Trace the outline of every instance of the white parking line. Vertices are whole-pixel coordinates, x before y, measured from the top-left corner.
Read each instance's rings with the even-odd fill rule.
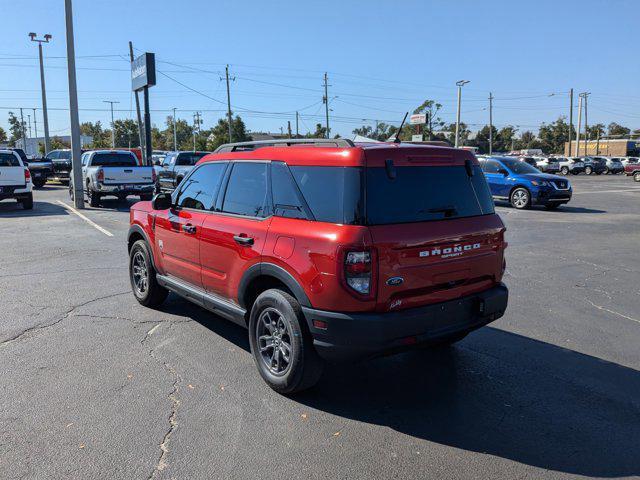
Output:
[[[112,233],[97,224],[85,216],[77,210],[69,205],[59,200],[56,201],[65,208],[75,214],[79,217],[98,230],[108,236],[112,237],[113,235]]]
[[[630,192],[640,192],[640,188],[629,188],[627,189],[607,190],[585,191],[573,192],[574,195],[578,194],[595,193],[609,193]]]

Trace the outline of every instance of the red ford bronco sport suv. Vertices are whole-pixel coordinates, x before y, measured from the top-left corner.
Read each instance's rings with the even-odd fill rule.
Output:
[[[418,346],[454,343],[470,332],[504,315],[509,293],[501,281],[504,271],[505,227],[495,212],[491,194],[477,160],[471,152],[449,148],[386,143],[357,145],[347,140],[292,140],[280,143],[271,141],[224,145],[202,159],[172,194],[160,193],[150,202],[140,202],[131,207],[128,240],[131,285],[137,301],[146,306],[158,306],[171,291],[248,329],[252,354],[261,376],[276,392],[291,393],[310,387],[319,379],[324,361],[354,360]]]

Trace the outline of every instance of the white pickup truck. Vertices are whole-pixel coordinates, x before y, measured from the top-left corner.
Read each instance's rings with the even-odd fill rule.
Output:
[[[23,163],[17,152],[10,150],[0,149],[0,200],[9,199],[15,199],[22,204],[24,209],[33,209],[33,199],[32,192],[33,186],[31,176],[29,170]]]
[[[123,200],[129,195],[139,196],[141,200],[150,200],[153,195],[156,177],[152,166],[139,166],[137,157],[132,152],[124,150],[94,150],[84,153],[81,158],[82,166],[82,175],[85,198],[92,207],[98,207],[103,196],[114,196]],[[72,189],[73,181],[70,181],[70,193],[72,196]]]

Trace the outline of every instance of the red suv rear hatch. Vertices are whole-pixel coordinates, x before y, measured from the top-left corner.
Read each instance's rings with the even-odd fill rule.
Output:
[[[377,286],[377,311],[396,310],[451,300],[487,289],[499,282],[503,274],[504,224],[494,212],[493,201],[485,180],[476,159],[467,151],[437,148],[389,148],[368,149],[365,185],[366,216],[378,259]]]

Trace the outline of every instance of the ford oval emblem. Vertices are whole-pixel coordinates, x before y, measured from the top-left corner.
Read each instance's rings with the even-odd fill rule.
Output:
[[[403,277],[390,277],[386,282],[387,285],[392,286],[398,286],[402,284],[404,280]]]

